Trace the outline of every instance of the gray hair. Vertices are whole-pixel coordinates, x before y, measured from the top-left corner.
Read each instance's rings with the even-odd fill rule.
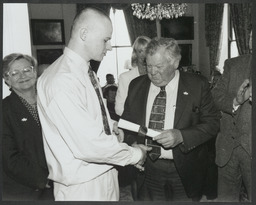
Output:
[[[34,57],[27,55],[19,53],[13,53],[11,54],[10,54],[4,57],[3,62],[3,77],[6,77],[6,75],[9,71],[12,64],[16,61],[22,59],[24,59],[31,63],[32,67],[33,65],[36,70],[37,68],[37,61]]]
[[[146,49],[146,56],[150,55],[154,55],[160,48],[165,48],[166,52],[166,57],[170,60],[173,58],[175,58],[179,60],[181,59],[181,50],[176,40],[172,38],[155,38],[151,40]]]

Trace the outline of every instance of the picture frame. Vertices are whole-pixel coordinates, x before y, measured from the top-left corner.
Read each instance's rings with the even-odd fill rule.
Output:
[[[179,66],[191,66],[192,64],[192,44],[179,44],[179,46],[181,50],[181,57],[182,55]]]
[[[37,49],[37,57],[38,65],[45,64],[51,64],[59,57],[63,54],[63,50],[61,49]]]
[[[64,25],[64,20],[60,19],[31,19],[31,28],[33,43],[35,45],[61,45],[65,44]]]
[[[194,40],[194,17],[190,16],[185,16],[177,18],[171,19],[165,19],[161,20],[161,33],[162,37],[173,38],[176,40]]]

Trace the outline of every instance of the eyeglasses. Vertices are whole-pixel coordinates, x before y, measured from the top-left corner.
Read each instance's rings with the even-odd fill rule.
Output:
[[[35,66],[28,66],[26,67],[25,67],[21,70],[14,70],[10,72],[10,71],[5,74],[8,75],[8,76],[13,78],[14,79],[18,79],[18,78],[22,72],[23,75],[29,76],[33,73],[34,67]]]

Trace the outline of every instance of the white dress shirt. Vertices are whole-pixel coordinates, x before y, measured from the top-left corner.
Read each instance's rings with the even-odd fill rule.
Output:
[[[180,74],[178,70],[177,71],[176,69],[174,78],[167,84],[165,88],[166,92],[166,106],[165,119],[164,130],[171,129],[173,129],[175,112],[176,108],[177,95],[178,89],[178,85]],[[155,86],[151,81],[147,102],[146,117],[146,123],[148,126],[151,112],[154,100],[160,91],[160,87]],[[161,149],[161,154],[160,158],[171,159],[173,159],[173,156],[172,149],[165,150],[162,146]]]
[[[124,143],[119,143],[115,135],[106,135],[104,130],[100,105],[97,95],[91,83],[88,73],[88,63],[76,53],[68,48],[65,48],[64,54],[47,69],[39,79],[37,84],[38,100],[38,108],[43,134],[45,153],[49,171],[49,178],[58,184],[58,189],[61,189],[61,199],[69,200],[73,198],[63,196],[63,192],[68,195],[67,187],[81,185],[94,180],[105,175],[109,176],[108,172],[113,168],[113,165],[121,165],[136,164],[141,157],[142,153],[138,148],[133,148]],[[96,192],[107,187],[98,183]],[[89,200],[108,200],[108,198],[102,196],[102,198],[89,198]],[[54,189],[55,196],[58,195],[58,190]],[[109,112],[107,112],[108,121],[110,122]],[[111,130],[113,125],[109,122]],[[82,200],[87,200],[87,198],[79,198]]]
[[[139,73],[138,67],[136,67],[131,70],[120,74],[118,82],[118,88],[116,96],[115,109],[117,115],[121,116],[124,110],[124,106],[126,98],[127,98],[129,85],[132,80],[141,75]]]

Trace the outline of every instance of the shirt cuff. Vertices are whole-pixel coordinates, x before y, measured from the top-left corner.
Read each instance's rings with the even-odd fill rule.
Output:
[[[130,162],[129,164],[133,165],[137,164],[142,157],[143,153],[141,149],[136,147],[128,147],[130,148],[131,156]]]
[[[168,150],[166,150],[161,147],[161,156],[158,158],[167,159],[173,159],[173,153],[172,149]]]

